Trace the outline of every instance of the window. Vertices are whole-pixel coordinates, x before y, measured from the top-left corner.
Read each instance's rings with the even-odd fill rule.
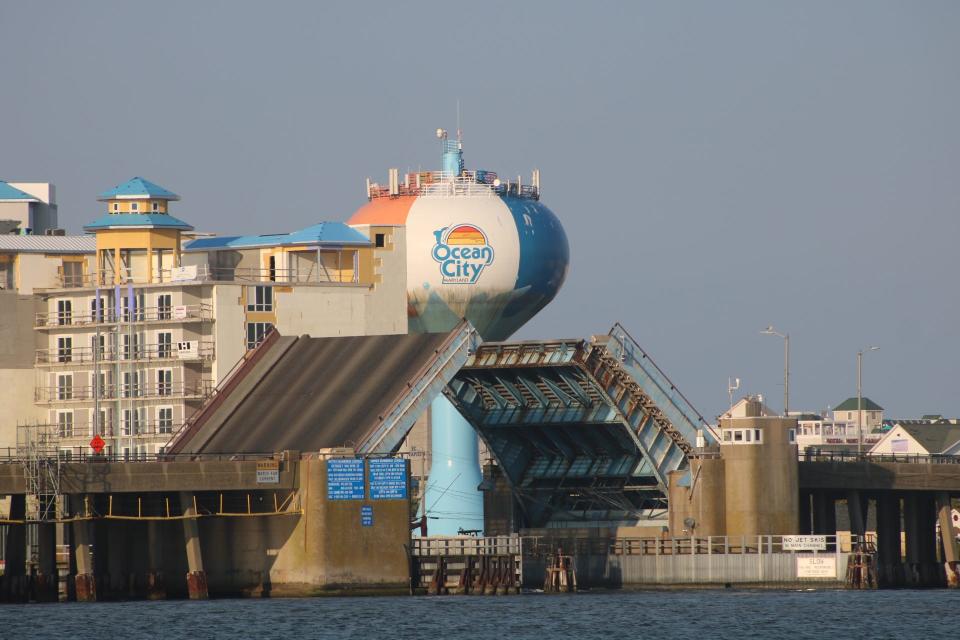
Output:
[[[123,391],[122,395],[127,398],[132,397],[137,397],[141,395],[140,380],[140,375],[138,371],[131,372],[124,372],[123,379]]]
[[[69,400],[73,398],[73,378],[72,374],[61,374],[57,376],[57,400]]]
[[[105,302],[103,297],[97,298],[96,297],[91,300],[90,309],[90,317],[92,322],[103,322],[105,310]]]
[[[57,424],[59,437],[64,438],[73,436],[73,432],[74,416],[72,411],[61,411],[57,413]]]
[[[734,440],[735,442],[739,442],[743,441],[743,434],[742,430],[735,430],[734,433]]]
[[[97,421],[97,415],[96,411],[91,410],[91,418],[89,431],[88,435],[92,438],[95,434],[110,435],[112,430],[108,420],[108,411],[102,408],[99,412],[99,421]]]
[[[132,211],[138,211],[139,204],[136,202],[132,202],[130,205],[131,212]]]
[[[172,333],[168,332],[159,332],[157,335],[157,358],[172,358]]]
[[[115,212],[119,212],[119,203],[113,203],[113,211]]]
[[[157,371],[157,395],[164,396],[168,396],[172,394],[172,369],[161,369]]]
[[[138,409],[126,409],[123,411],[122,434],[126,436],[138,435],[144,432],[143,408]]]
[[[789,429],[788,432],[788,441],[791,445],[796,443],[796,430],[794,429]]]
[[[271,286],[256,286],[248,290],[248,300],[247,311],[267,312],[273,310],[273,295]]]
[[[57,305],[57,316],[59,325],[68,325],[72,324],[72,300],[58,300]]]
[[[159,407],[157,415],[157,425],[158,433],[163,434],[168,434],[172,433],[173,421],[173,411],[172,407]]]
[[[63,286],[66,288],[75,287],[79,287],[83,285],[83,270],[82,272],[83,262],[69,261],[63,261],[61,268]]]
[[[71,462],[72,458],[72,449],[60,449],[58,454],[60,462],[67,463]]]
[[[58,362],[67,363],[72,361],[72,337],[59,337],[57,340],[57,354]]]
[[[755,428],[754,433],[754,438],[755,442],[760,443],[762,440],[761,434],[761,430]]]
[[[159,212],[159,202],[155,201],[152,201],[151,206],[153,212]]]
[[[105,356],[105,335],[93,335],[91,338],[91,355],[94,360],[103,360]]]
[[[258,346],[269,334],[272,330],[274,326],[270,323],[256,322],[254,323],[247,323],[247,349],[252,349]]]
[[[732,431],[728,429],[724,429],[726,430],[723,430],[723,440],[726,442],[730,442],[732,439]]]
[[[127,322],[134,321],[142,321],[144,318],[144,297],[143,293],[136,293],[132,301],[129,295],[122,295],[121,304],[123,321]],[[130,303],[133,302],[133,308],[131,314]]]
[[[375,247],[381,248],[385,247],[385,234],[381,233],[377,233],[375,236]]]
[[[739,443],[762,444],[763,438],[763,432],[759,429],[722,429],[722,439],[724,443]]]
[[[169,294],[162,294],[157,297],[157,316],[159,320],[170,320],[172,316],[172,296]]]
[[[141,357],[140,338],[139,334],[133,333],[135,334],[122,334],[123,354],[123,359],[137,359]]]
[[[107,390],[107,373],[102,371],[100,372],[91,374],[92,387],[94,391],[95,397],[101,399],[109,397]]]

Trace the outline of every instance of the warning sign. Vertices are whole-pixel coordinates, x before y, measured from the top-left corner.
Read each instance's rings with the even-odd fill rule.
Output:
[[[89,445],[97,454],[101,453],[104,448],[106,444],[105,442],[99,434],[96,434],[89,443]]]
[[[259,484],[275,484],[279,483],[279,461],[273,460],[267,461],[258,461],[256,471],[256,482]]]
[[[797,578],[836,578],[836,556],[798,556],[796,559]]]

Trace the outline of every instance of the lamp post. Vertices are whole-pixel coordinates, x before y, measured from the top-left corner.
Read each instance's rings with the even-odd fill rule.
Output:
[[[777,332],[771,324],[770,326],[760,332],[762,335],[773,335],[784,339],[784,413],[784,417],[788,416],[789,404],[789,334],[785,334]]]
[[[862,418],[863,414],[862,401],[862,360],[864,349],[857,351],[857,402],[858,410],[857,414],[858,440],[858,459],[862,454],[863,443],[862,426]],[[865,349],[867,351],[874,351],[879,350],[879,346],[870,346]]]

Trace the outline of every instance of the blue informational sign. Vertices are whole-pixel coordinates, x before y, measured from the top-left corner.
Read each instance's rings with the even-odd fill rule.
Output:
[[[364,483],[364,463],[362,459],[329,459],[327,463],[327,500],[361,500],[365,498]]]
[[[361,526],[368,527],[373,526],[373,506],[365,505],[361,507]]]
[[[407,483],[406,460],[397,458],[371,458],[369,464],[370,498],[374,500],[407,499]]]

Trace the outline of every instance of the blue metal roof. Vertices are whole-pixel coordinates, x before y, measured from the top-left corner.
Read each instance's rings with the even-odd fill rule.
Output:
[[[168,214],[154,213],[146,213],[144,214],[105,214],[83,227],[85,231],[94,231],[113,228],[136,228],[140,227],[168,229],[193,230],[193,226]]]
[[[190,251],[248,248],[275,246],[324,244],[345,245],[370,245],[370,241],[365,235],[341,222],[322,222],[301,230],[289,233],[245,236],[222,236],[196,239],[186,244],[183,250]]]
[[[0,201],[4,201],[15,200],[28,202],[32,201],[37,203],[39,200],[35,197],[25,192],[10,185],[6,182],[0,180]]]
[[[132,198],[137,197],[154,198],[168,200],[180,200],[178,195],[141,177],[135,177],[101,194],[99,200],[106,200],[116,198]]]

